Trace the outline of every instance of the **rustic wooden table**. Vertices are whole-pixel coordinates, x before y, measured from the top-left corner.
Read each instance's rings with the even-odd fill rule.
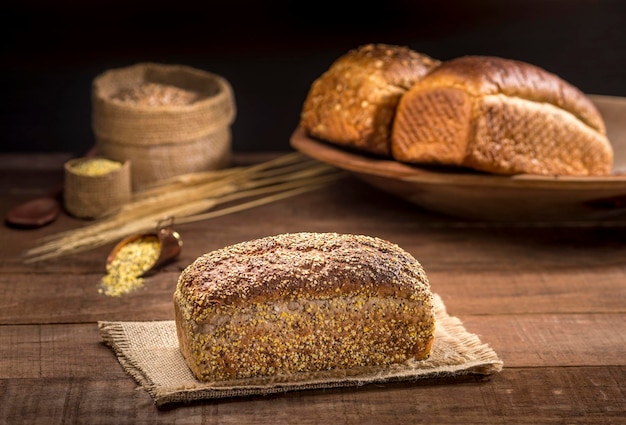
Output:
[[[439,217],[348,177],[326,188],[236,214],[177,227],[185,243],[180,259],[152,277],[141,290],[115,299],[98,293],[97,289],[110,245],[60,259],[25,265],[20,255],[44,236],[85,224],[64,214],[50,225],[34,231],[0,227],[0,423],[92,424],[157,423],[359,423],[529,423],[583,423],[606,424],[626,423],[626,216],[609,222],[545,224],[481,224]],[[471,377],[312,391],[214,401],[157,409],[149,395],[124,372],[111,349],[103,344],[96,323],[102,321],[173,319],[172,293],[180,270],[202,253],[236,242],[272,234],[298,231],[327,231],[368,234],[394,241],[419,259],[450,314],[461,318],[468,331],[478,334],[504,361],[503,371],[486,379]],[[0,212],[42,193],[62,180],[63,155],[24,156],[0,155]]]

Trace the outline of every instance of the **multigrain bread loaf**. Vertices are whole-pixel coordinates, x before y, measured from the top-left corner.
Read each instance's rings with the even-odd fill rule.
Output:
[[[201,381],[218,381],[375,366],[381,366],[428,358],[433,344],[435,324],[432,295],[426,274],[418,261],[398,246],[382,239],[361,235],[326,233],[293,233],[262,238],[226,247],[201,256],[181,273],[174,296],[176,326],[180,349],[194,375]]]
[[[611,173],[613,158],[612,148],[607,138],[603,119],[591,101],[579,90],[559,77],[531,64],[497,57],[466,56],[444,62],[408,90],[399,102],[392,131],[392,155],[397,161],[422,164],[431,163],[467,167],[491,173],[508,174],[525,173],[547,175],[605,175]]]
[[[342,146],[369,153],[390,156],[390,135],[392,122],[399,99],[409,88],[440,63],[435,59],[402,46],[383,44],[368,44],[349,51],[334,62],[327,71],[314,81],[307,95],[302,110],[300,124],[310,135]]]

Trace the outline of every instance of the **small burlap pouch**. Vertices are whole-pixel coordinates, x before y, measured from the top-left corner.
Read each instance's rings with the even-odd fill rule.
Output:
[[[229,82],[220,76],[187,66],[149,63],[141,63],[128,67],[108,70],[95,78],[92,85],[92,125],[98,151],[103,155],[119,161],[130,161],[133,168],[132,185],[135,190],[143,188],[156,181],[182,174],[219,169],[228,166],[231,159],[231,125],[235,118],[236,110],[233,92]],[[140,92],[142,96],[121,96],[125,93]],[[178,93],[184,93],[194,96],[185,98]]]
[[[437,325],[433,350],[429,359],[395,365],[391,367],[295,374],[286,376],[217,382],[200,382],[193,376],[179,350],[175,321],[135,322],[118,322],[102,321],[98,323],[103,341],[112,348],[125,371],[150,394],[158,407],[173,403],[185,403],[202,400],[273,394],[296,390],[334,388],[431,378],[450,377],[472,374],[488,375],[500,371],[503,363],[489,346],[481,342],[477,336],[466,331],[459,319],[448,315],[440,297],[435,294],[435,308]]]
[[[77,158],[67,161],[64,165],[64,182],[63,197],[65,210],[74,217],[86,219],[95,219],[110,215],[116,212],[132,198],[130,162],[126,161],[122,163],[120,168],[101,175],[88,175],[77,173],[75,167],[82,162],[95,160],[99,158]]]

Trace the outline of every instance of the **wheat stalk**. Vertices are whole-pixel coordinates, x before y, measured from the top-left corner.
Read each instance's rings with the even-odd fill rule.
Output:
[[[42,240],[42,244],[25,252],[25,262],[30,263],[78,253],[104,245],[134,234],[154,231],[158,223],[166,217],[171,217],[178,223],[190,223],[238,212],[316,189],[341,177],[343,173],[333,167],[308,159],[299,153],[291,153],[259,164],[217,171],[189,174],[163,181],[134,195],[132,200],[113,216],[101,219],[84,227],[52,235]],[[244,200],[254,199],[214,211],[217,206]]]

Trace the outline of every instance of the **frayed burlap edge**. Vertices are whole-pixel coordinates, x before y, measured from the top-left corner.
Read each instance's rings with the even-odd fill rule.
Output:
[[[98,324],[103,341],[113,349],[124,370],[151,395],[158,407],[173,403],[185,403],[202,400],[282,393],[297,390],[325,389],[431,378],[451,377],[472,374],[488,375],[500,371],[504,364],[489,346],[481,342],[478,336],[467,332],[459,319],[448,315],[440,297],[435,295],[437,326],[433,350],[430,359],[382,368],[370,368],[346,371],[328,371],[276,377],[207,383],[201,382],[195,379],[179,351],[174,321],[134,322],[116,322],[102,321]]]

